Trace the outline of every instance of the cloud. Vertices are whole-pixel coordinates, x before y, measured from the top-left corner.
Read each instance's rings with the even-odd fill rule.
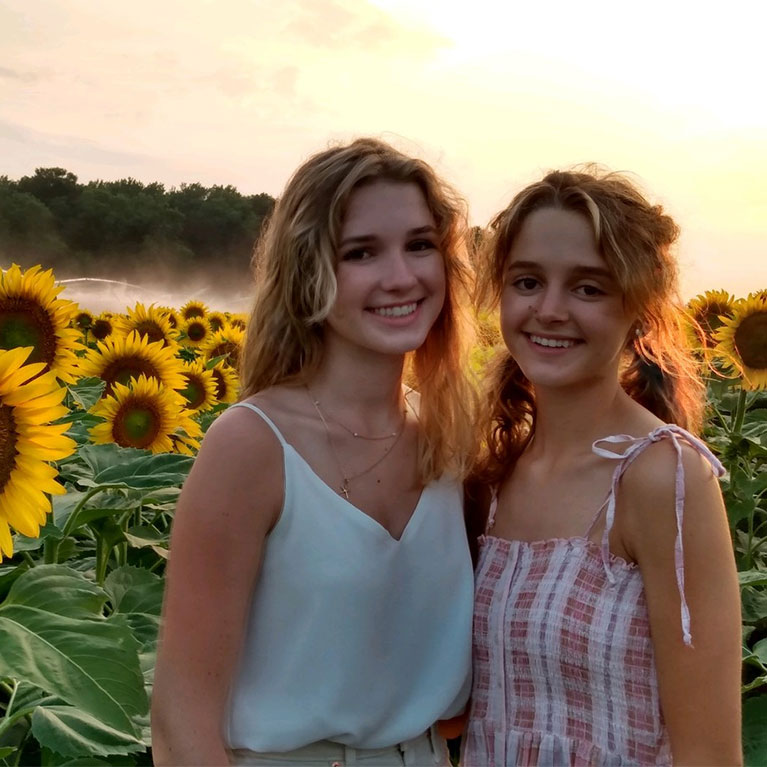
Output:
[[[41,75],[32,72],[22,71],[6,67],[0,66],[0,78],[7,79],[24,83],[31,83],[37,81]]]
[[[358,49],[367,51],[384,52],[388,50],[409,51],[419,56],[450,43],[447,39],[424,27],[415,28],[403,24],[390,15],[370,4],[351,0],[296,0],[283,6],[287,19],[282,28],[287,38],[316,47],[334,49]]]

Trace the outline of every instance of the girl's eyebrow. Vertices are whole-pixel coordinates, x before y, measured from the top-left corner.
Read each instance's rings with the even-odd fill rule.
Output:
[[[609,270],[603,267],[598,267],[582,265],[573,267],[570,271],[574,276],[593,277],[598,277],[604,279],[613,280],[614,276]],[[533,261],[519,261],[511,261],[508,266],[508,270],[539,270],[543,267],[538,263]]]
[[[340,243],[340,247],[344,247],[353,244],[363,244],[375,241],[378,236],[371,234],[357,235],[345,238]],[[407,231],[405,236],[411,237],[423,234],[437,234],[436,226],[430,225],[425,225],[423,226],[414,228]]]

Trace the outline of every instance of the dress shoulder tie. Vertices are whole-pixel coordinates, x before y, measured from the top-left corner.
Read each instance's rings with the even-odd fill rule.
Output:
[[[666,424],[655,429],[646,437],[635,437],[628,435],[612,435],[593,442],[592,449],[595,454],[608,459],[619,461],[613,473],[608,497],[604,532],[601,543],[601,555],[604,568],[609,582],[613,585],[616,581],[610,565],[609,534],[614,522],[618,484],[623,474],[631,464],[650,444],[665,439],[670,439],[676,452],[675,489],[675,506],[676,532],[674,556],[676,579],[681,601],[681,621],[684,641],[687,646],[692,646],[689,609],[686,601],[684,587],[684,561],[682,537],[682,528],[685,494],[684,473],[681,442],[685,442],[708,461],[715,476],[720,477],[725,473],[724,467],[718,459],[702,441],[684,429],[674,424]],[[629,443],[622,452],[614,452],[605,448],[599,447],[599,443]]]

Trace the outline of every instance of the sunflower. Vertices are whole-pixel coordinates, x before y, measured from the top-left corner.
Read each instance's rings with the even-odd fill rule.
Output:
[[[33,347],[18,348],[0,351],[0,558],[13,555],[11,527],[25,536],[36,537],[52,506],[46,494],[64,494],[66,489],[53,480],[59,472],[46,461],[54,461],[72,455],[77,443],[63,435],[69,424],[55,425],[48,423],[66,414],[68,409],[61,404],[67,390],[60,386],[52,372],[44,372],[44,362],[24,364],[34,352]]]
[[[165,316],[173,329],[177,328],[179,324],[179,319],[178,315],[175,310],[169,307],[165,306],[160,306],[156,309]]]
[[[32,347],[29,362],[43,362],[45,372],[49,371],[66,383],[75,382],[76,352],[83,348],[79,341],[80,331],[69,326],[77,311],[77,306],[72,301],[56,298],[63,288],[55,286],[52,270],[42,271],[38,264],[23,272],[16,263],[7,270],[0,270],[0,349],[8,350],[17,347]]]
[[[138,301],[134,308],[128,310],[126,314],[116,320],[114,329],[121,334],[125,335],[134,330],[140,335],[147,338],[151,342],[161,342],[166,346],[176,347],[176,335],[170,322],[165,314],[151,304],[148,308]]]
[[[186,387],[180,391],[186,402],[186,407],[193,412],[203,412],[212,408],[218,401],[216,396],[217,384],[213,372],[205,368],[202,362],[185,362],[182,374],[186,382]]]
[[[221,402],[231,404],[237,400],[239,384],[238,377],[235,371],[223,361],[221,361],[211,369],[216,385],[216,398]]]
[[[716,346],[715,332],[723,325],[723,317],[730,316],[735,298],[723,290],[710,290],[697,296],[687,303],[687,332],[693,347],[702,346],[705,350]]]
[[[192,419],[188,419],[185,430],[180,429],[171,435],[171,439],[173,447],[173,452],[185,455],[195,456],[199,449],[202,436],[202,429],[198,423]]]
[[[189,319],[195,317],[205,317],[208,313],[208,308],[202,301],[190,300],[180,309],[179,313],[182,320]]]
[[[182,320],[178,329],[180,343],[186,346],[190,346],[196,348],[202,347],[205,343],[209,341],[213,334],[210,324],[206,318],[202,317],[193,317],[188,319]]]
[[[162,342],[151,342],[145,337],[140,336],[135,330],[124,336],[111,337],[97,344],[97,348],[89,350],[79,364],[81,375],[100,377],[106,382],[105,395],[111,394],[113,388],[117,383],[124,384],[142,375],[156,379],[170,389],[183,389],[186,384],[182,374],[181,362],[176,358],[173,347],[163,346]]]
[[[228,318],[228,323],[232,326],[236,327],[240,329],[245,330],[247,326],[247,319],[246,315],[239,313],[230,315]]]
[[[111,335],[115,329],[113,319],[113,314],[110,312],[102,312],[99,316],[95,318],[92,326],[90,332],[94,339],[98,341],[102,341]]]
[[[244,331],[236,326],[228,325],[221,330],[214,333],[210,339],[206,341],[202,348],[205,355],[206,359],[211,360],[217,357],[226,356],[225,362],[236,369],[238,368],[241,349],[244,337]]]
[[[205,315],[210,324],[211,328],[214,332],[220,330],[226,323],[226,318],[224,314],[220,312],[212,311]]]
[[[717,346],[714,351],[731,371],[743,376],[743,389],[760,390],[767,389],[767,301],[753,295],[734,303],[732,310],[732,317],[725,319],[722,326],[716,333]]]
[[[89,432],[94,443],[101,444],[114,442],[121,446],[145,449],[154,453],[171,452],[173,448],[171,437],[179,428],[194,430],[200,426],[191,420],[189,411],[182,409],[180,396],[153,378],[142,374],[127,386],[115,382],[112,394],[100,400],[91,408],[90,413],[105,418],[105,422],[91,428]]]
[[[83,331],[87,331],[91,329],[94,323],[94,317],[92,313],[80,308],[75,315],[73,319],[73,326]]]

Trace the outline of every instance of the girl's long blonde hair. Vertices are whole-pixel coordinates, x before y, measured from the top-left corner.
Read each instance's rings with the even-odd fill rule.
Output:
[[[678,227],[659,205],[652,205],[626,176],[589,165],[582,169],[550,172],[540,181],[523,189],[491,223],[492,234],[483,250],[477,302],[485,306],[498,306],[511,249],[528,215],[542,208],[562,209],[583,215],[593,228],[597,246],[621,288],[627,310],[637,314],[640,320],[627,344],[620,382],[628,394],[660,418],[693,431],[699,430],[702,418],[704,389],[682,325],[683,309],[677,293],[677,263],[671,249],[679,234]],[[481,410],[480,427],[486,449],[473,472],[481,482],[498,483],[523,450],[534,428],[536,407],[533,389],[514,359],[507,352],[499,357],[490,373]]]
[[[473,444],[473,390],[466,377],[465,354],[465,312],[470,284],[465,252],[466,218],[464,201],[423,161],[407,156],[380,140],[365,138],[315,154],[295,172],[274,209],[255,251],[256,295],[244,345],[241,370],[244,398],[276,384],[304,384],[312,378],[322,362],[324,322],[335,300],[337,287],[335,274],[339,236],[348,200],[355,189],[379,180],[417,184],[435,220],[445,269],[447,290],[443,308],[422,346],[410,355],[407,362],[414,388],[420,393],[419,477],[425,483],[447,471],[464,474]]]

